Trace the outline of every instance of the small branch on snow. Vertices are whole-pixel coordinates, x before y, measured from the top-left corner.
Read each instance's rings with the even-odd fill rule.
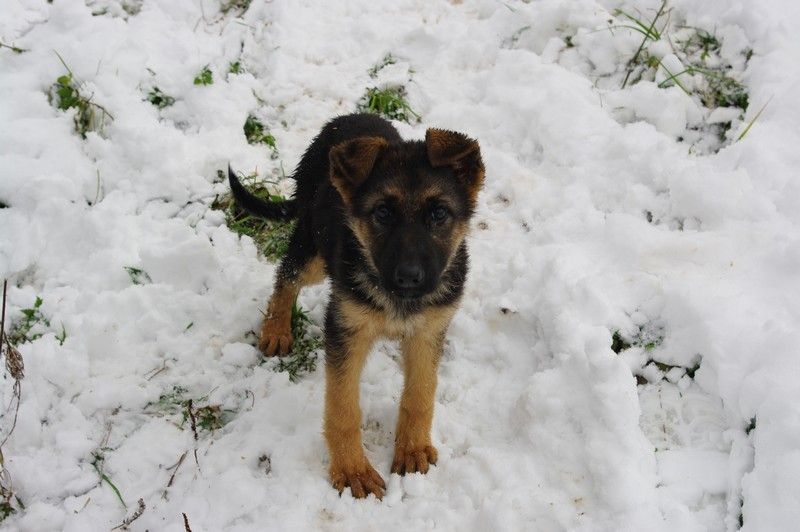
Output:
[[[168,468],[166,470],[174,469],[174,470],[170,478],[166,487],[167,488],[171,487],[172,485],[178,470],[182,464],[188,452],[189,451],[184,451],[180,457],[175,465]],[[166,490],[165,488],[164,496],[166,496]]]
[[[192,532],[191,527],[190,527],[188,518],[186,514],[187,513],[182,513],[184,523],[185,531],[188,532]]]
[[[145,510],[146,506],[142,498],[138,499],[138,506],[136,510],[129,517],[125,518],[121,524],[111,529],[112,530],[122,529],[126,529],[130,524],[141,516]]]
[[[199,462],[197,454],[197,449],[198,435],[196,427],[196,419],[193,407],[193,400],[189,399],[186,404],[186,408],[190,419],[190,424],[193,435],[195,442],[193,453],[197,467],[199,468]]]
[[[14,415],[11,428],[0,444],[0,450],[13,432],[16,426],[19,410],[21,398],[21,381],[24,377],[24,362],[22,357],[18,350],[12,345],[5,332],[5,321],[7,293],[7,279],[4,279],[3,284],[2,309],[2,315],[0,318],[0,354],[4,355],[6,360],[5,365],[8,372],[14,379],[13,393],[11,401],[8,406],[7,411],[10,411],[12,404],[16,403]]]

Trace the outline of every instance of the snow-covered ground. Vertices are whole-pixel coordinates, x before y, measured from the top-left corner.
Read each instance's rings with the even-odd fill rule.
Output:
[[[0,50],[0,276],[9,278],[7,331],[41,297],[39,338],[18,346],[26,364],[16,428],[1,448],[12,513],[0,525],[6,530],[108,530],[145,505],[132,530],[185,530],[184,513],[192,530],[710,530],[793,531],[800,520],[800,166],[800,7],[792,0],[670,1],[669,24],[701,28],[721,39],[719,57],[741,72],[751,102],[745,117],[713,116],[660,73],[620,90],[620,81],[643,36],[638,31],[608,27],[617,6],[651,20],[661,3],[600,0],[323,2],[253,1],[249,8],[221,12],[219,0],[3,0],[0,4],[0,42],[26,51]],[[367,364],[361,388],[366,452],[389,486],[384,501],[339,496],[329,485],[321,424],[324,379],[322,365],[296,382],[259,360],[253,338],[276,268],[258,254],[252,240],[233,233],[210,203],[227,188],[216,176],[227,164],[268,177],[291,171],[309,141],[328,118],[353,111],[366,88],[376,83],[368,71],[390,52],[398,61],[378,72],[379,83],[403,82],[420,124],[396,124],[407,138],[420,138],[431,125],[463,131],[480,140],[488,175],[470,238],[472,265],[466,296],[450,330],[441,370],[433,433],[440,461],[427,475],[389,476],[396,412],[402,381],[395,344],[379,344]],[[87,93],[113,116],[99,132],[77,135],[72,112],[57,110],[47,95],[58,77],[67,73],[56,51]],[[225,426],[193,433],[181,412],[181,400],[219,407]],[[246,141],[241,128],[250,112],[262,119],[276,139],[278,155]],[[328,290],[322,285],[305,290],[299,301],[320,326]],[[13,379],[4,376],[2,437],[13,422]],[[177,101],[161,110],[145,99],[155,86]],[[714,140],[704,124],[731,121],[726,137]],[[214,84],[196,86],[192,80],[208,64]],[[742,141],[735,140],[768,100],[767,106]],[[237,59],[247,72],[227,74]],[[126,267],[143,271],[137,285]]]

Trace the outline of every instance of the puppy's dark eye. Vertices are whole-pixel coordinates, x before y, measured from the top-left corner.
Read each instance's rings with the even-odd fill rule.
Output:
[[[387,224],[391,221],[392,217],[392,212],[390,208],[385,204],[380,204],[375,207],[373,211],[373,215],[376,221],[381,224]]]
[[[431,219],[436,223],[441,223],[449,216],[449,212],[444,206],[439,206],[432,209],[430,213]]]

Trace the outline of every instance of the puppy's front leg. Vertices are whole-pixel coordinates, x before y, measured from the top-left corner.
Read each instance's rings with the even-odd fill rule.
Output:
[[[438,367],[446,331],[452,316],[452,311],[441,311],[427,316],[419,331],[400,340],[404,363],[405,382],[399,410],[395,442],[395,452],[391,471],[402,475],[415,472],[428,473],[429,465],[437,462],[437,450],[432,444],[430,434],[433,416]]]
[[[359,403],[359,389],[360,377],[366,358],[375,340],[375,334],[368,325],[359,326],[345,325],[346,319],[334,297],[328,308],[325,327],[326,345],[326,383],[324,432],[330,456],[330,478],[333,485],[340,493],[349,486],[354,497],[363,498],[372,492],[379,500],[383,496],[385,485],[384,481],[367,459],[362,446],[361,435],[361,413]]]

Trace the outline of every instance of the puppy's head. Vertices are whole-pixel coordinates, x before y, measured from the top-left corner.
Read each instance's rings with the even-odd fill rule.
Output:
[[[478,143],[460,133],[429,128],[424,142],[406,142],[389,144],[383,139],[375,137],[358,138],[335,146],[330,153],[331,181],[342,197],[346,207],[349,224],[357,238],[371,267],[379,278],[382,291],[396,298],[407,299],[420,298],[435,291],[441,278],[464,240],[484,177],[484,169]]]

